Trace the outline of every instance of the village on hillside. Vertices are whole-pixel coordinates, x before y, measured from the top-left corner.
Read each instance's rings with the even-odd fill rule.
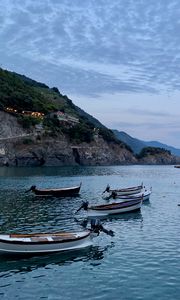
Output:
[[[40,131],[43,130],[43,120],[46,118],[53,119],[57,119],[59,123],[59,125],[64,125],[70,127],[71,127],[79,123],[79,119],[78,118],[61,111],[57,111],[51,112],[45,115],[45,114],[41,112],[35,111],[18,110],[12,107],[5,107],[5,112],[18,116],[24,116],[31,117],[37,119],[39,119],[39,123],[35,125],[35,128]]]

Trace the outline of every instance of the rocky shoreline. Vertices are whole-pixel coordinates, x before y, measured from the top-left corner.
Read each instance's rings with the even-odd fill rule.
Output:
[[[0,166],[65,166],[88,165],[102,165],[129,164],[136,163],[136,159],[130,152],[125,149],[121,149],[118,145],[108,145],[105,141],[101,140],[97,143],[74,145],[70,144],[65,137],[61,136],[61,140],[57,139],[50,138],[44,137],[39,141],[35,140],[35,138],[31,138],[31,142],[30,144],[25,144],[26,138],[18,139],[20,138],[7,141],[0,142]],[[27,139],[28,142],[30,139]]]
[[[66,135],[60,135],[53,137],[47,134],[40,135],[33,131],[26,131],[19,125],[15,117],[7,113],[0,111],[0,166],[75,166],[80,165],[84,166],[103,165],[118,165],[141,164],[176,164],[180,163],[180,158],[168,154],[159,156],[154,155],[138,160],[134,154],[124,147],[114,143],[108,143],[101,137],[90,143],[72,144]]]

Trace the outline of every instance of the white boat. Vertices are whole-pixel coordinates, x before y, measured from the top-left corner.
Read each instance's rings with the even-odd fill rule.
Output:
[[[39,254],[55,252],[80,249],[92,245],[91,233],[90,229],[85,231],[75,232],[69,232],[47,233],[23,234],[0,234],[0,253],[19,254]]]
[[[152,187],[150,190],[146,190],[146,189],[141,192],[136,194],[123,196],[121,195],[116,194],[115,192],[109,193],[109,195],[105,197],[103,197],[103,199],[108,200],[112,199],[116,199],[120,200],[125,201],[135,200],[140,197],[144,200],[142,201],[148,201],[150,198],[150,196],[152,192]]]
[[[91,246],[92,244],[92,238],[98,235],[102,232],[106,233],[107,235],[114,236],[114,232],[112,230],[108,230],[101,224],[99,220],[95,219],[91,219],[91,227],[83,231],[75,232],[68,232],[44,233],[20,234],[0,234],[0,253],[9,254],[38,254],[58,252],[66,251],[71,250],[76,250]]]
[[[148,201],[150,198],[151,192],[152,194],[152,189],[148,190],[145,190],[139,193],[135,194],[131,196],[121,196],[119,197],[117,196],[118,199],[127,200],[133,199],[131,200],[138,198],[138,197],[142,197],[143,199],[143,201]]]
[[[111,189],[109,185],[108,184],[104,192],[103,193],[103,194],[107,192],[108,193],[110,193],[114,192],[120,196],[129,195],[131,195],[136,194],[141,192],[143,188],[143,182],[141,185],[127,188],[115,189]]]
[[[83,208],[87,213],[89,217],[94,217],[103,216],[112,215],[136,211],[139,210],[140,210],[142,203],[142,197],[139,197],[139,198],[128,201],[119,202],[107,204],[93,206],[89,206],[88,203],[89,202],[83,202],[83,203],[79,209],[78,208],[77,212],[81,209]]]

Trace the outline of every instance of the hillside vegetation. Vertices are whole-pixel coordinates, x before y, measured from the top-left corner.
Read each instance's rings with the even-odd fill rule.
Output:
[[[136,157],[130,147],[122,140],[115,136],[113,132],[107,128],[96,119],[75,105],[66,95],[62,95],[57,87],[50,88],[46,85],[26,77],[26,76],[7,71],[0,68],[0,166],[53,166],[86,165],[106,165],[133,164],[137,163],[146,164],[171,164],[180,162],[168,152],[163,149],[154,148],[150,147],[142,150]]]
[[[146,157],[150,155],[154,156],[155,155],[171,155],[171,152],[168,150],[162,148],[152,147],[145,147],[147,148],[143,148],[139,154],[137,154],[137,158],[142,158]]]
[[[51,112],[60,110],[79,119],[79,123],[72,127],[73,128],[60,127],[57,120],[49,120],[45,118],[44,122],[44,126],[50,129],[53,134],[66,134],[71,141],[75,141],[79,143],[84,142],[91,142],[93,139],[93,131],[95,127],[99,129],[98,133],[105,141],[117,144],[130,150],[130,148],[116,138],[112,131],[103,126],[98,120],[88,114],[75,105],[73,103],[67,96],[61,94],[57,87],[49,88],[46,84],[35,81],[23,75],[8,71],[0,68],[0,110],[4,110],[8,107],[12,107],[20,111],[24,110],[27,111],[35,111],[43,113],[47,115]],[[39,121],[35,118],[19,115],[17,118],[20,124],[25,128],[36,125]]]
[[[26,77],[15,73],[0,69],[0,107],[2,111],[6,106],[13,107],[17,109],[22,110],[38,111],[46,114],[51,111],[58,109],[64,109],[68,112],[74,112],[71,106],[71,101],[65,96],[61,95],[57,88],[50,88],[46,85],[42,83],[37,82]]]

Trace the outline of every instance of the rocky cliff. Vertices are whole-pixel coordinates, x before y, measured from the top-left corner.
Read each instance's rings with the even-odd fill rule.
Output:
[[[56,87],[51,88],[46,85],[16,73],[7,71],[0,68],[0,91],[1,95],[0,100],[0,166],[53,166],[76,165],[96,165],[143,164],[171,164],[180,163],[180,159],[176,158],[169,153],[164,152],[160,149],[150,147],[137,156],[133,152],[129,146],[116,138],[112,131],[107,128],[97,120],[73,104],[72,100],[65,95],[62,95]]]
[[[112,142],[109,143],[100,136],[90,143],[85,143],[77,144],[70,142],[69,137],[64,134],[59,134],[53,137],[51,135],[43,133],[41,134],[37,133],[34,129],[28,130],[23,129],[19,124],[15,116],[2,111],[0,111],[0,166],[51,166],[100,165],[140,164],[173,164],[180,163],[180,159],[167,153],[161,155],[159,154],[151,155],[138,159],[125,147]]]
[[[114,143],[108,143],[101,137],[96,138],[93,142],[89,143],[74,144],[70,142],[68,136],[60,134],[55,137],[42,133],[41,135],[32,130],[24,130],[18,123],[16,117],[1,111],[0,114],[0,165],[13,166],[53,166],[76,165],[100,165],[123,164],[128,164],[137,163],[137,161],[133,154],[124,147]]]

